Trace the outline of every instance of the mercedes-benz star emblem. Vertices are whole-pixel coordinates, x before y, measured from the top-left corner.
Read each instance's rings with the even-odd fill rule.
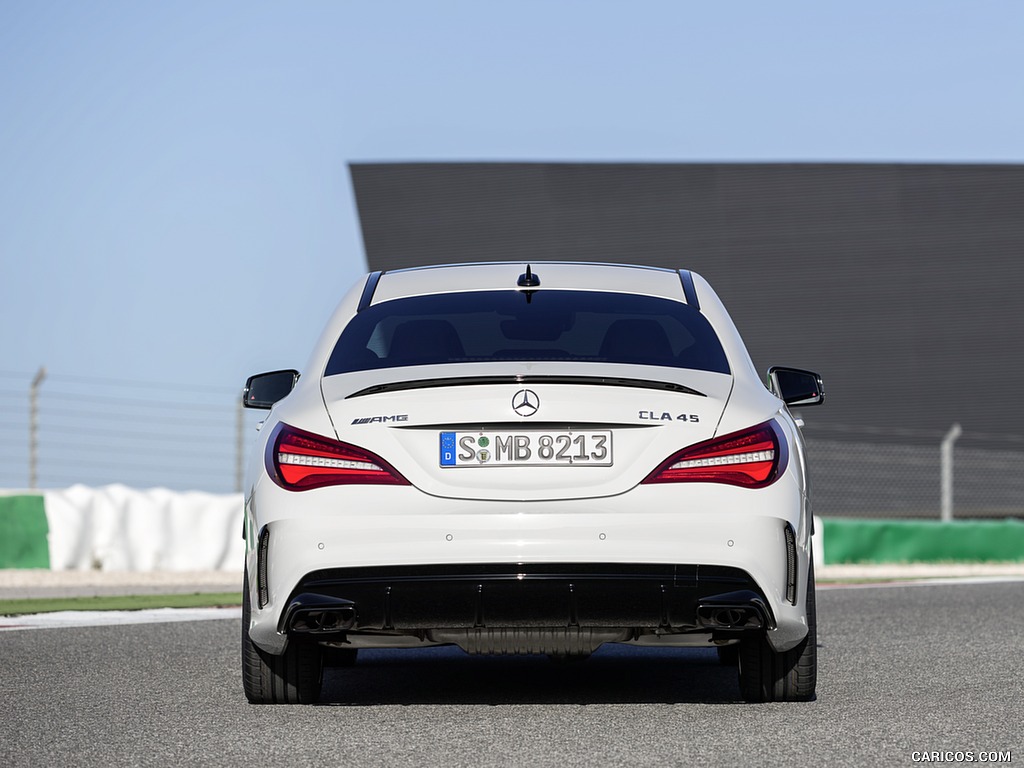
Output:
[[[539,398],[532,390],[524,389],[517,392],[512,399],[512,407],[515,413],[524,417],[529,417],[536,413],[539,408]]]

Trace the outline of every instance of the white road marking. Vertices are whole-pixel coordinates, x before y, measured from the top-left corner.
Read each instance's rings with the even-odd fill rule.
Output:
[[[241,610],[238,606],[231,608],[202,608],[180,609],[171,608],[125,611],[67,611],[15,616],[0,616],[0,631],[8,631],[32,629],[43,629],[174,622],[186,622],[240,618]]]

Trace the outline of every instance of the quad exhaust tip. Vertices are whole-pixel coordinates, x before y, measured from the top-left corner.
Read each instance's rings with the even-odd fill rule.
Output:
[[[292,598],[282,617],[282,625],[289,633],[304,634],[323,634],[343,632],[351,628],[355,623],[357,616],[355,604],[351,601],[313,593],[302,593]]]
[[[721,607],[702,607],[698,614],[700,622],[704,627],[731,629],[758,629],[762,627],[762,623],[756,611],[749,607],[743,606]]]
[[[713,596],[700,600],[697,609],[697,621],[703,627],[710,629],[753,630],[773,627],[767,607],[760,596],[749,590],[736,592]]]

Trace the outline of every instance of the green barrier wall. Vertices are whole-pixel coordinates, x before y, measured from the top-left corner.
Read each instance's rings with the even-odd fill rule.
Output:
[[[833,519],[824,518],[823,523],[824,562],[828,564],[938,562],[1024,562],[1024,521],[1013,519],[997,521],[957,521],[953,522]]]
[[[48,528],[43,495],[23,495],[19,496],[0,496],[0,568],[50,568],[48,539]]]

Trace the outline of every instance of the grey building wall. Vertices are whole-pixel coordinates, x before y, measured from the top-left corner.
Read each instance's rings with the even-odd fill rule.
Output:
[[[809,423],[848,439],[865,434],[875,439],[930,444],[955,421],[962,423],[966,439],[1024,434],[1024,410],[1021,406],[1023,315],[1019,305],[1024,273],[1024,165],[401,163],[350,166],[370,269],[469,261],[558,259],[625,262],[693,269],[707,277],[729,307],[760,370],[780,363],[819,370],[824,376],[829,403],[806,415]]]

